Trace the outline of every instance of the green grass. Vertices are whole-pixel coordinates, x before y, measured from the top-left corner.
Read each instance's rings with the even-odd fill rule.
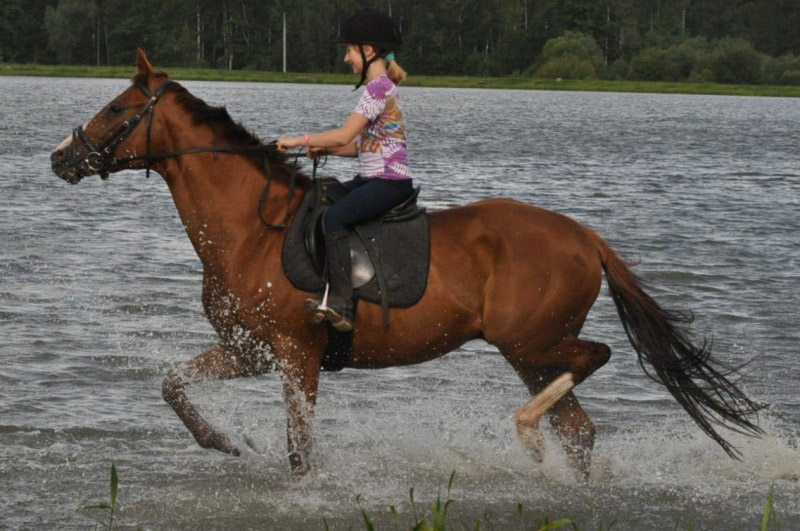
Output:
[[[79,508],[83,511],[91,511],[100,510],[108,512],[108,523],[100,519],[95,520],[95,531],[100,526],[109,531],[113,530],[114,520],[114,512],[117,504],[118,490],[118,474],[114,463],[112,462],[110,474],[109,495],[109,502],[98,503],[91,505],[84,505]]]
[[[517,89],[616,92],[737,95],[757,96],[800,97],[800,86],[742,85],[733,85],[710,83],[590,80],[571,80],[539,79],[521,76],[499,77],[452,76],[417,76],[411,75],[405,85],[423,87]],[[182,80],[244,81],[278,83],[353,84],[357,81],[355,75],[340,73],[288,73],[247,70],[224,70],[176,67],[164,67],[173,79]],[[129,78],[136,72],[133,66],[76,66],[0,63],[0,75],[17,76]]]
[[[410,489],[409,496],[411,504],[410,514],[401,515],[394,505],[389,506],[389,513],[399,528],[417,531],[445,531],[449,529],[469,529],[463,521],[456,523],[448,522],[448,510],[457,502],[450,497],[451,489],[457,472],[453,471],[448,482],[445,502],[438,493],[435,501],[420,511],[420,505],[414,498],[414,488]],[[618,522],[617,518],[606,519],[603,515],[595,515],[593,508],[589,514],[597,521],[590,527],[583,526],[571,518],[560,518],[552,520],[547,515],[532,519],[525,511],[523,504],[519,503],[516,507],[515,519],[519,529],[541,531],[564,530],[578,531],[587,530],[608,531],[616,528]],[[750,529],[758,529],[762,531],[780,531],[780,521],[774,509],[774,487],[770,487],[760,526],[755,525]],[[377,531],[377,526],[373,523],[374,518],[361,506],[361,496],[358,495],[356,501],[366,531]],[[492,521],[483,522],[479,520],[469,526],[475,530],[494,529]],[[686,526],[687,531],[694,531],[694,524],[690,521]],[[674,526],[675,531],[683,528],[679,519]],[[327,521],[323,517],[323,526],[326,531],[330,529]]]
[[[453,469],[447,485],[446,500],[442,500],[441,493],[437,494],[436,501],[421,510],[414,496],[414,488],[410,489],[411,514],[403,516],[394,505],[389,505],[389,512],[394,522],[402,528],[417,531],[445,531],[449,528],[465,528],[464,523],[459,526],[448,524],[448,511],[455,502],[450,496],[456,473]],[[525,513],[523,504],[518,503],[516,507],[516,518],[521,530],[551,531],[560,529],[578,531],[582,529],[578,524],[567,518],[552,520],[546,515],[537,521],[531,521]],[[117,504],[119,477],[115,466],[112,462],[110,474],[109,502],[81,506],[79,510],[86,511],[102,510],[108,512],[108,522],[101,520],[95,520],[95,531],[99,526],[109,531],[114,528],[114,512]],[[774,487],[770,487],[759,531],[780,531],[780,521],[774,509]],[[361,494],[355,500],[366,531],[377,531],[372,517],[361,505]],[[616,517],[607,524],[602,516],[596,526],[597,531],[609,531],[617,525]],[[325,531],[331,530],[327,521],[323,516],[322,523]],[[474,527],[475,531],[482,529],[482,521],[476,521]],[[690,522],[687,526],[687,531],[694,531],[694,525]],[[492,523],[488,522],[488,528],[492,529]],[[680,521],[673,529],[679,529]]]

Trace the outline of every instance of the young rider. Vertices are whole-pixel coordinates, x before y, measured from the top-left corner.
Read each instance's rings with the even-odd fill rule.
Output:
[[[380,216],[409,197],[413,191],[412,181],[407,157],[404,118],[398,99],[397,86],[407,75],[396,63],[393,51],[402,43],[399,31],[389,16],[368,9],[357,12],[343,25],[339,41],[347,45],[344,60],[360,78],[356,88],[367,82],[354,111],[340,128],[328,131],[296,137],[281,137],[278,141],[278,150],[306,146],[311,157],[324,153],[359,158],[360,174],[344,184],[350,191],[345,197],[330,207],[323,219],[328,274],[327,299],[313,298],[307,300],[305,306],[312,314],[312,320],[317,324],[327,319],[338,331],[351,331],[353,317],[350,250],[348,243],[348,227]]]

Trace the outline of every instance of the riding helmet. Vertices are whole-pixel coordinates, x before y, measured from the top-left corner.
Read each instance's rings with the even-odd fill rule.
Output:
[[[343,25],[337,42],[342,43],[363,45],[368,44],[382,50],[390,50],[402,45],[402,39],[399,30],[393,21],[388,15],[372,9],[365,9],[355,13]]]

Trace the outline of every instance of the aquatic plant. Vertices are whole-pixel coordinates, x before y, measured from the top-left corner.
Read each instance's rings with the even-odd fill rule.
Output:
[[[389,505],[389,512],[400,528],[416,531],[446,531],[448,527],[447,517],[450,506],[457,502],[449,496],[457,472],[453,471],[450,476],[447,486],[446,500],[443,502],[439,492],[435,501],[427,511],[420,517],[418,513],[418,504],[414,497],[414,487],[410,489],[409,493],[412,515],[411,522],[404,525],[403,518],[395,505]],[[516,507],[516,516],[519,521],[519,529],[524,530],[549,531],[564,529],[570,529],[574,531],[581,531],[581,527],[570,519],[566,518],[551,520],[546,514],[536,523],[531,524],[526,518],[525,509],[523,503],[518,503]],[[759,531],[780,531],[780,521],[774,507],[774,487],[770,487]],[[362,495],[357,495],[356,501],[367,531],[373,531],[377,529],[373,521],[373,517],[361,505]],[[609,531],[619,523],[616,517],[608,520],[602,515],[593,515],[598,517],[595,530],[600,531]],[[684,524],[687,531],[694,531],[695,526],[692,520]],[[473,526],[475,531],[482,529],[482,522],[478,519]],[[673,529],[677,531],[683,528],[679,519]],[[330,529],[327,521],[323,518],[324,527],[326,531]],[[592,509],[588,512],[592,515],[596,511]],[[465,527],[462,522],[460,527]],[[491,523],[487,522],[491,528]]]
[[[456,502],[450,496],[456,473],[453,469],[448,481],[446,499],[442,500],[441,492],[437,492],[436,500],[420,518],[417,502],[414,496],[414,487],[410,488],[409,496],[413,518],[409,526],[404,525],[403,518],[395,505],[389,505],[389,511],[392,517],[401,528],[407,528],[413,531],[446,531],[449,507]],[[570,526],[577,531],[578,527],[568,519],[564,518],[551,521],[548,516],[544,516],[542,520],[533,528],[538,531],[550,531]],[[356,501],[367,531],[375,531],[376,528],[372,518],[361,505],[361,495],[357,495]],[[521,529],[532,529],[525,522],[524,506],[520,502],[517,506],[517,516],[520,520]],[[480,531],[481,523],[479,519],[475,524],[474,531]],[[326,531],[330,530],[327,520],[323,517],[323,523]],[[611,528],[602,528],[602,522],[598,531]]]
[[[420,509],[414,495],[414,487],[410,488],[409,493],[412,515],[411,522],[404,526],[403,517],[395,505],[389,505],[389,512],[400,527],[416,531],[446,531],[448,527],[448,514],[450,507],[457,501],[451,498],[451,491],[457,473],[453,469],[447,482],[446,499],[442,500],[441,492],[437,492],[436,501],[420,515]],[[81,505],[80,510],[92,511],[97,510],[108,511],[107,521],[98,519],[95,526],[109,531],[113,529],[115,509],[117,504],[118,494],[119,476],[113,461],[110,472],[109,501],[90,505]],[[551,531],[568,528],[574,531],[582,531],[580,526],[568,518],[552,520],[546,515],[533,525],[527,523],[524,505],[519,502],[516,507],[516,516],[522,530]],[[780,520],[774,508],[774,485],[769,489],[759,531],[780,531]],[[355,500],[367,531],[375,531],[376,527],[371,516],[361,504],[362,497],[359,493]],[[616,517],[607,523],[601,514],[596,526],[597,531],[609,531],[618,523]],[[481,520],[476,520],[474,530],[479,531],[482,527]],[[687,531],[694,531],[694,525],[691,521],[686,524]],[[323,516],[323,524],[326,531],[331,530],[327,521]],[[679,530],[680,521],[675,523],[674,530]]]
[[[778,531],[780,528],[780,522],[777,515],[774,511],[773,499],[774,491],[774,486],[771,486],[769,491],[765,508],[762,518],[761,531],[770,531],[770,523],[772,523],[771,529]]]
[[[112,461],[110,476],[109,503],[101,503],[82,506],[81,510],[108,510],[108,522],[107,524],[98,520],[95,529],[97,529],[97,525],[102,525],[105,529],[109,530],[113,529],[114,513],[117,501],[118,487],[118,474],[114,463]]]

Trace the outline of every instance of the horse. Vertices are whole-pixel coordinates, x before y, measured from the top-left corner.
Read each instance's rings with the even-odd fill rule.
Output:
[[[524,449],[535,459],[542,459],[541,417],[546,415],[578,476],[588,476],[597,430],[574,394],[574,388],[610,360],[609,346],[579,337],[585,320],[600,291],[603,273],[626,334],[646,375],[669,391],[701,429],[735,459],[741,454],[717,431],[720,425],[755,437],[763,434],[756,417],[763,405],[752,400],[733,383],[739,369],[714,358],[705,340],[696,340],[690,328],[692,314],[663,308],[644,291],[642,282],[598,233],[561,214],[501,197],[429,213],[430,257],[428,282],[421,300],[410,308],[393,308],[390,326],[383,326],[381,305],[360,301],[348,368],[373,369],[420,363],[440,357],[471,340],[482,339],[495,346],[520,377],[532,397],[513,413],[518,437]],[[326,327],[313,324],[302,304],[308,294],[293,287],[280,265],[285,229],[311,186],[309,175],[295,172],[286,154],[263,142],[228,115],[226,108],[209,106],[163,72],[155,70],[142,49],[137,50],[137,71],[130,86],[65,139],[50,156],[53,173],[70,184],[97,173],[103,178],[122,169],[151,169],[161,175],[170,191],[187,234],[203,266],[202,303],[220,343],[167,373],[162,386],[163,396],[201,447],[239,456],[239,448],[201,417],[186,395],[186,386],[205,380],[250,377],[273,371],[280,372],[287,414],[288,454],[291,474],[302,475],[310,471],[311,427],[327,334]]]

